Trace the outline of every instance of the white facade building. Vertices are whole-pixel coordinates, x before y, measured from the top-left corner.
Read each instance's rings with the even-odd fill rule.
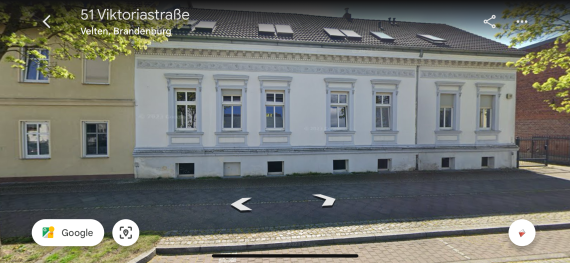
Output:
[[[409,36],[390,31],[391,27],[414,28],[418,23],[398,22],[394,25],[385,21],[383,32],[395,38],[392,42],[386,42],[363,29],[364,25],[372,27],[383,21],[359,20],[346,21],[342,18],[311,17],[317,21],[330,20],[363,36],[359,39],[350,39],[348,30],[343,30],[346,38],[329,43],[325,40],[296,42],[290,36],[280,39],[279,34],[258,40],[256,36],[264,36],[256,24],[273,22],[260,19],[264,13],[191,9],[197,20],[208,14],[208,18],[220,17],[212,31],[199,33],[198,22],[166,43],[154,44],[146,51],[137,53],[135,76],[136,124],[135,171],[138,178],[176,177],[288,175],[298,173],[314,173],[499,168],[515,167],[517,149],[514,135],[516,70],[504,67],[505,62],[514,60],[520,55],[495,42],[452,28],[438,35],[420,27],[417,32],[450,39],[444,44],[429,41],[413,32]],[[225,18],[248,17],[250,36],[236,37],[223,33],[236,27],[235,23],[224,23]],[[275,23],[290,23],[294,35],[306,22],[294,20],[301,15],[275,14]],[[481,49],[454,47],[453,30],[462,37],[465,46],[479,45]],[[398,44],[400,38],[413,37],[418,44]],[[313,31],[330,38],[325,29],[318,27]],[[359,47],[358,41],[367,42]]]

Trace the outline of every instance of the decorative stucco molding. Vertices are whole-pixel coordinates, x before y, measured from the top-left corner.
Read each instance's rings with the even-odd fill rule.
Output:
[[[242,50],[221,50],[203,49],[181,48],[148,48],[147,50],[141,51],[137,51],[136,54],[148,55],[171,56],[202,57],[231,58],[238,58],[268,60],[314,61],[321,62],[367,64],[395,65],[412,66],[421,65],[419,66],[465,68],[491,68],[495,69],[508,68],[505,63],[501,62],[468,61],[462,60],[450,60],[411,58],[384,57],[374,56],[344,55],[321,54],[307,53],[298,53]]]
[[[230,71],[261,72],[299,73],[310,74],[350,75],[373,76],[407,77],[411,78],[415,77],[415,71],[406,69],[367,68],[354,68],[330,66],[289,65],[262,64],[252,63],[211,62],[182,61],[174,60],[161,60],[139,59],[137,63],[137,68],[146,69],[166,69],[207,70]]]
[[[516,81],[516,73],[503,73],[481,72],[466,72],[446,71],[442,71],[422,70],[420,74],[420,78],[445,79],[467,79],[482,80],[480,79],[489,80]]]

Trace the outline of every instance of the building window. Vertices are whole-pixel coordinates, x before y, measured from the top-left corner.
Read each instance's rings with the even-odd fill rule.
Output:
[[[23,122],[23,134],[24,140],[23,145],[24,147],[23,152],[25,158],[50,158],[50,146],[49,142],[50,138],[49,123],[47,122]]]
[[[104,122],[84,122],[84,156],[108,156],[108,123]]]
[[[333,171],[336,172],[345,172],[349,169],[347,169],[348,164],[348,160],[333,160]]]
[[[177,164],[178,168],[178,175],[194,175],[195,164],[193,163],[179,163]]]
[[[25,52],[27,53],[26,58],[26,67],[24,73],[24,81],[29,82],[48,82],[48,77],[39,71],[39,68],[49,64],[49,50],[45,49],[30,49]],[[36,50],[42,55],[46,58],[40,58],[30,52],[32,50]]]
[[[189,90],[175,89],[176,99],[176,130],[196,130],[197,126],[196,94],[196,90]]]
[[[241,120],[242,116],[241,111],[242,106],[241,95],[237,95],[223,94],[222,98],[223,118],[223,130],[241,130]],[[242,91],[237,91],[240,92]]]
[[[376,96],[376,126],[377,130],[382,130],[384,129],[389,130],[391,127],[391,104],[392,106],[391,94],[377,93]]]
[[[283,174],[283,170],[284,162],[280,161],[272,161],[268,162],[268,175],[281,175]]]
[[[488,130],[492,129],[493,128],[494,118],[494,113],[493,106],[495,98],[495,96],[493,95],[481,95],[479,100],[480,104],[479,121],[479,128],[483,130],[487,129]]]
[[[389,159],[378,159],[378,163],[377,167],[378,171],[386,171],[390,170],[390,164],[391,160]]]
[[[454,105],[455,95],[453,94],[441,94],[440,97],[440,101],[439,122],[439,126],[441,130],[446,129],[453,129],[454,127]]]
[[[271,92],[267,91],[266,94],[266,106],[265,104],[266,112],[266,130],[284,130],[284,92]]]
[[[89,59],[84,59],[84,83],[89,84],[110,84],[110,61],[106,60],[106,62],[99,57],[93,60]]]
[[[441,168],[444,169],[453,169],[454,167],[454,158],[450,157],[446,157],[441,159]]]
[[[494,166],[494,157],[482,157],[481,162],[481,167],[484,168],[493,168]]]
[[[333,92],[330,96],[331,100],[330,107],[330,121],[331,129],[336,130],[348,130],[347,122],[348,124],[348,112],[347,114],[348,106],[348,93],[344,92]]]

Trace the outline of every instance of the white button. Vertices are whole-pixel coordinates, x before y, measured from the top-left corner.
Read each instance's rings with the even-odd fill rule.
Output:
[[[139,229],[136,223],[128,219],[124,219],[119,221],[115,224],[113,228],[112,233],[114,239],[119,245],[124,246],[130,246],[134,244],[138,240],[139,236]]]
[[[32,237],[37,244],[43,246],[94,246],[100,243],[104,236],[104,228],[97,220],[89,219],[43,219],[35,223],[32,229]]]
[[[521,219],[512,223],[509,229],[509,238],[515,245],[520,246],[526,246],[532,243],[535,237],[536,233],[534,226],[531,222]]]

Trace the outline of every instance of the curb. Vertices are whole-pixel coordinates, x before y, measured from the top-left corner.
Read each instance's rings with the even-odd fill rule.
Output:
[[[128,263],[146,263],[152,260],[156,255],[156,248],[154,248],[150,250],[143,253],[137,257],[129,261]]]
[[[289,241],[271,242],[264,243],[260,242],[241,244],[215,245],[199,246],[159,246],[132,260],[131,263],[145,263],[157,255],[178,255],[202,253],[225,252],[230,252],[256,250],[278,249],[287,248],[316,246],[340,244],[399,241],[441,237],[475,235],[488,234],[507,233],[509,228],[506,225],[501,227],[473,228],[419,232],[399,233],[397,234],[383,233],[375,235],[362,235],[334,238],[320,238]],[[555,224],[550,224],[534,225],[537,231],[553,230],[570,229],[570,223],[557,223]]]

